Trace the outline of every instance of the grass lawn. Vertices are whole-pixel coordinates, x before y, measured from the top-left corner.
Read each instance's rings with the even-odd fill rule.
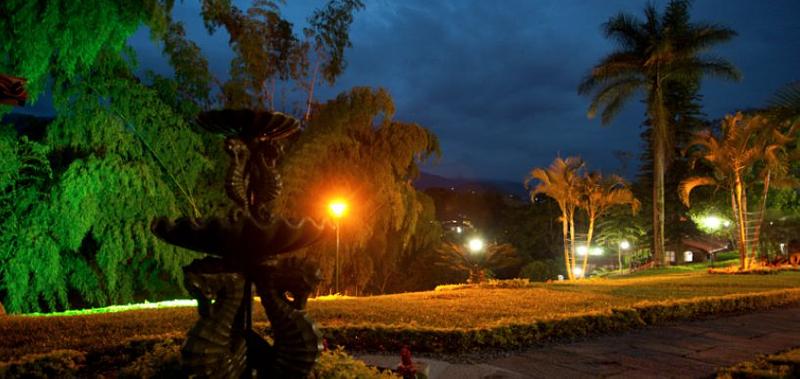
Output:
[[[511,323],[525,323],[562,317],[580,313],[606,311],[612,308],[629,306],[645,301],[659,301],[734,294],[754,293],[780,289],[800,287],[800,272],[793,271],[770,275],[709,275],[702,271],[682,272],[612,279],[600,279],[575,282],[537,283],[530,288],[506,289],[463,289],[448,291],[433,291],[336,300],[309,303],[309,313],[324,326],[402,326],[413,325],[432,328],[461,328],[488,327]]]
[[[610,279],[596,279],[573,283],[537,283],[527,288],[505,289],[464,289],[410,293],[369,297],[309,301],[308,311],[323,329],[355,327],[411,328],[425,330],[444,330],[482,328],[534,323],[586,314],[609,312],[613,308],[620,308],[650,302],[736,294],[749,294],[786,289],[800,288],[800,272],[792,271],[768,275],[710,275],[701,270],[676,270],[656,275],[640,275]],[[182,307],[55,317],[14,316],[0,318],[0,361],[32,353],[41,353],[56,349],[73,349],[83,351],[112,348],[128,339],[165,334],[180,334],[186,331],[196,319],[195,308]],[[259,325],[264,325],[266,320],[259,306],[253,320]]]

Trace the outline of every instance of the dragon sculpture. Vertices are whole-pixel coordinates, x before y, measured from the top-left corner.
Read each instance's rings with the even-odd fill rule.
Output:
[[[323,236],[326,227],[309,219],[289,220],[271,215],[271,203],[280,192],[282,187],[276,164],[283,152],[280,141],[299,131],[299,121],[281,113],[245,110],[222,110],[200,113],[196,123],[209,131],[226,135],[225,148],[231,160],[226,176],[225,192],[234,204],[228,215],[201,220],[185,217],[173,221],[163,218],[153,221],[152,230],[157,236],[168,243],[207,254],[205,258],[196,260],[184,268],[186,289],[198,300],[199,320],[189,332],[182,348],[183,366],[189,376],[215,378],[268,377],[283,378],[299,378],[307,376],[322,351],[322,337],[314,323],[304,311],[307,299],[319,281],[319,270],[295,258],[282,258],[285,254],[311,244]],[[271,344],[252,329],[252,289],[254,285],[270,323]]]

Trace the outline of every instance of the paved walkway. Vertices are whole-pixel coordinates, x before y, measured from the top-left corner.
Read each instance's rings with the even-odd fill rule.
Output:
[[[701,378],[713,376],[718,368],[754,358],[757,354],[769,354],[800,346],[800,308],[789,308],[707,320],[682,322],[669,326],[646,328],[618,335],[604,336],[581,342],[554,344],[500,358],[495,358],[480,364],[456,364],[424,358],[415,359],[428,364],[430,379],[515,378],[592,378],[597,377],[620,378],[657,378],[680,377]],[[359,356],[368,363],[385,367],[396,366],[397,357],[375,356]]]

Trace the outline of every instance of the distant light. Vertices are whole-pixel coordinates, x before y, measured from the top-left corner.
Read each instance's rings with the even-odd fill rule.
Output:
[[[693,262],[693,252],[691,251],[685,251],[684,254],[684,262]]]
[[[575,277],[582,277],[583,275],[583,271],[580,267],[576,267],[572,270]]]
[[[627,240],[622,240],[619,245],[621,249],[625,250],[629,249],[631,245],[630,244]]]
[[[461,226],[457,226],[459,227],[456,227],[456,232],[460,234],[463,231]]]
[[[596,256],[600,256],[603,255],[603,249],[600,247],[593,247],[590,251],[590,255]]]
[[[725,227],[729,227],[731,225],[730,221],[726,220],[725,219],[722,223],[723,226]]]
[[[726,221],[716,216],[708,216],[701,219],[701,224],[706,228],[715,231],[719,229],[724,226]],[[728,221],[728,225],[730,224]]]
[[[588,252],[588,248],[585,246],[581,245],[576,248],[576,251],[578,255],[585,256]]]
[[[468,241],[468,246],[469,250],[473,253],[477,253],[483,250],[484,246],[484,242],[482,239],[478,238],[473,238]]]

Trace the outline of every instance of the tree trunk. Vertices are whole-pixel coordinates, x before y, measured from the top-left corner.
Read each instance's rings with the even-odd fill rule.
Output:
[[[743,194],[744,186],[739,172],[735,172],[735,191],[737,211],[739,248],[740,262],[740,269],[747,269],[748,265],[747,259],[748,259],[747,251],[746,232],[746,205],[743,201]]]
[[[593,236],[593,232],[596,216],[597,215],[591,214],[589,216],[589,223],[587,235],[586,245],[587,251],[584,257],[582,265],[582,271],[584,274],[584,279],[586,276],[586,271],[588,263],[588,259],[592,240]]]
[[[761,231],[764,223],[766,206],[768,192],[770,184],[771,172],[772,171],[768,170],[767,171],[764,181],[762,200],[760,205],[759,218],[754,234],[753,249],[755,255],[756,245],[759,244]],[[762,255],[766,260],[767,256],[766,251],[762,252]]]
[[[653,234],[652,249],[653,247],[653,255],[656,267],[662,267],[665,263],[665,257],[664,245],[665,241],[664,232],[664,180],[666,167],[666,154],[667,132],[668,126],[665,112],[661,87],[659,78],[654,89],[654,98],[651,105],[653,127],[654,129],[652,134],[653,142],[653,216],[652,222]]]
[[[573,274],[571,268],[569,256],[568,233],[568,219],[566,210],[562,208],[562,232],[564,248],[564,253],[565,265],[567,273],[567,277],[569,280],[573,280]]]
[[[570,263],[572,275],[572,279],[574,279],[575,260],[575,235],[574,214],[574,210],[569,213],[570,235]]]
[[[306,110],[304,114],[304,121],[307,122],[310,120],[312,104],[313,104],[313,99],[315,87],[315,84],[319,69],[319,61],[316,61],[311,76],[308,89],[306,105]]]

